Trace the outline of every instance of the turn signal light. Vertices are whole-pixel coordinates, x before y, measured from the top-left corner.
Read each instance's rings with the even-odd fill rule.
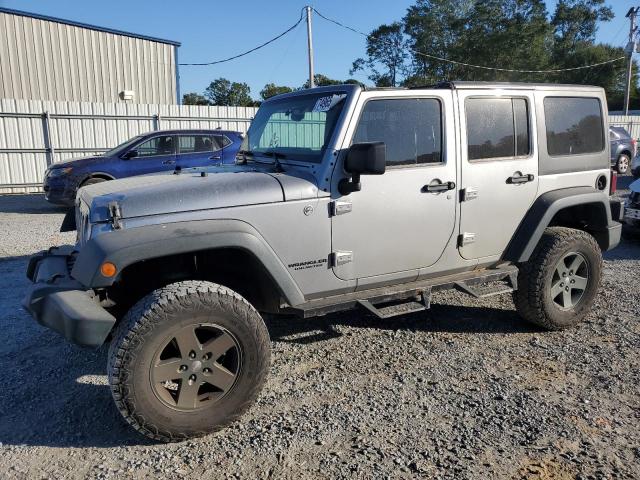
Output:
[[[115,265],[113,263],[109,262],[105,262],[101,265],[100,270],[102,275],[106,277],[113,277],[117,273],[117,269]]]

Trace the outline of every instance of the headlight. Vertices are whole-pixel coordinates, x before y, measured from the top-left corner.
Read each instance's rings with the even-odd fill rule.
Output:
[[[49,171],[47,177],[52,178],[63,176],[68,174],[72,172],[73,168],[71,167],[66,167],[62,168],[54,168],[50,170]]]

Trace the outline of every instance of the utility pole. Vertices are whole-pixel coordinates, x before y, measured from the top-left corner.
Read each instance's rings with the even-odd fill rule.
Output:
[[[640,11],[640,7],[631,7],[625,17],[630,19],[629,41],[626,49],[628,56],[628,62],[625,94],[624,107],[624,114],[628,115],[630,95],[630,91],[632,78],[633,54],[636,50],[635,35],[637,29],[636,22],[636,17]]]
[[[312,27],[312,6],[306,6],[307,29],[308,39],[308,55],[309,77],[309,88],[314,88],[314,67],[313,50]]]

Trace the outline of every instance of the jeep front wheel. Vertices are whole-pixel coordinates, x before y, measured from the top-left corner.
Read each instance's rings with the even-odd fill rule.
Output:
[[[253,404],[265,381],[270,361],[270,345],[268,333],[260,315],[248,302],[235,292],[213,283],[198,281],[184,281],[156,290],[139,301],[125,316],[118,327],[109,351],[108,367],[109,381],[116,406],[129,424],[148,437],[163,441],[175,441],[204,435],[222,428],[237,418]]]
[[[520,266],[518,278],[518,289],[514,295],[514,299],[517,311],[526,320],[548,329],[557,330],[575,325],[589,312],[595,299],[600,282],[602,267],[602,258],[600,249],[594,238],[584,231],[561,227],[551,227],[546,230],[529,260]]]

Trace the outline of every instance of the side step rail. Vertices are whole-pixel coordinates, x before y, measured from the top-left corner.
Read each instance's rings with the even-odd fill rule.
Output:
[[[491,282],[490,284],[482,283],[470,284],[469,281],[459,281],[454,283],[455,288],[476,298],[486,298],[512,292],[517,290],[517,272],[513,272],[503,279]]]
[[[402,284],[359,291],[312,300],[294,307],[289,307],[285,311],[307,318],[352,309],[361,306],[380,318],[386,318],[411,312],[429,309],[432,292],[455,288],[479,298],[510,292],[517,289],[517,280],[518,268],[512,264],[490,269],[464,272],[443,277],[428,279]],[[489,285],[501,281],[502,285]],[[404,305],[407,308],[396,308]],[[386,306],[391,303],[395,305]]]
[[[391,318],[397,316],[424,311],[430,308],[431,289],[425,289],[419,296],[421,300],[411,300],[382,307],[378,307],[366,299],[358,300],[358,304],[379,318],[384,319]]]

